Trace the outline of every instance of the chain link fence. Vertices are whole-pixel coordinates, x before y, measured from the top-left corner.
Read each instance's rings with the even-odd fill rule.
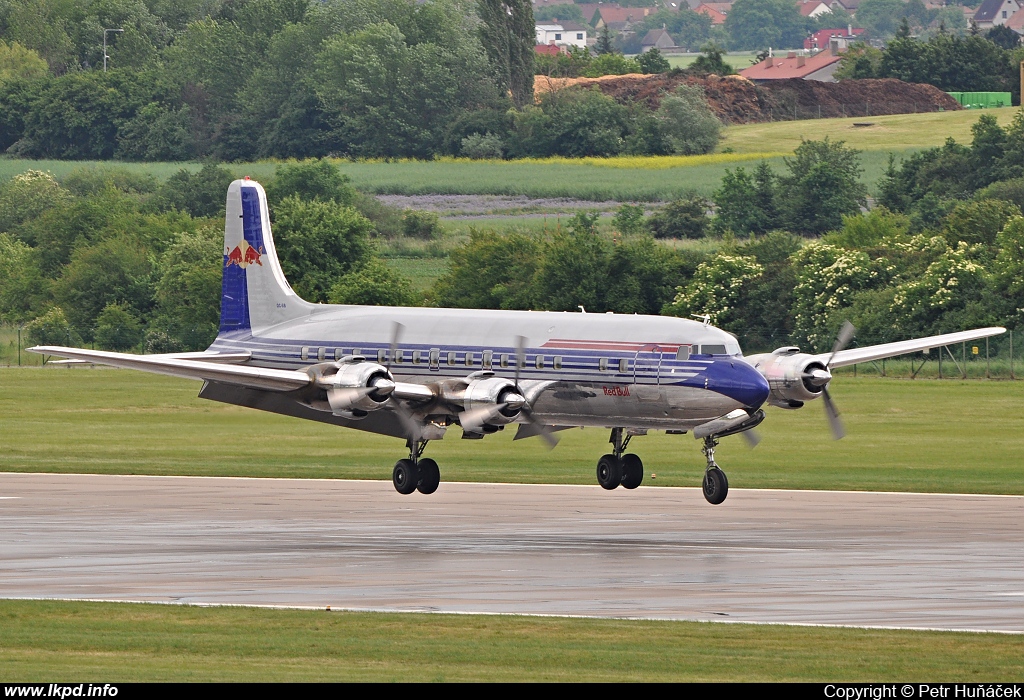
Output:
[[[768,109],[769,121],[786,121],[828,118],[863,117],[945,111],[943,108],[925,102],[901,102],[884,101],[880,102],[838,103],[803,105],[795,103],[791,105],[782,105]]]

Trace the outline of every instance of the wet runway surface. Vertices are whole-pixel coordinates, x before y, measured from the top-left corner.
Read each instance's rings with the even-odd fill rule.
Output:
[[[707,504],[697,489],[647,488],[606,492],[598,487],[443,483],[433,496],[401,496],[386,482],[19,474],[0,474],[0,596],[233,604],[319,606],[355,609],[549,614],[1008,631],[1024,632],[1024,497],[735,490],[721,507]]]

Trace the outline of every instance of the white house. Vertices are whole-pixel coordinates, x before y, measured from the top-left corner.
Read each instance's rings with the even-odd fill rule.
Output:
[[[566,21],[542,23],[535,24],[536,44],[541,45],[574,46],[581,48],[587,47],[587,28],[577,23]]]
[[[979,29],[986,30],[1004,24],[1018,12],[1020,5],[1017,0],[984,0],[974,15],[973,19]]]

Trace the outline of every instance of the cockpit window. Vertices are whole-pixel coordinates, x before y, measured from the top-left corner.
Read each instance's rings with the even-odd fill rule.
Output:
[[[700,346],[701,348],[701,353],[707,355],[726,355],[726,346],[723,344],[704,344]]]

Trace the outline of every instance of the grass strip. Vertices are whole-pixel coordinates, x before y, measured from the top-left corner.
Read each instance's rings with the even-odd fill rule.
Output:
[[[0,369],[0,471],[172,475],[390,479],[392,466],[406,451],[401,440],[197,399],[198,383],[125,370],[68,368]],[[1024,412],[1024,383],[1007,381],[915,380],[842,376],[833,381],[832,392],[843,414],[849,436],[838,442],[831,440],[822,407],[812,404],[796,412],[768,407],[759,447],[748,451],[739,435],[724,439],[716,454],[733,487],[1024,494]],[[605,429],[560,431],[561,444],[550,452],[538,438],[512,443],[514,427],[479,441],[463,441],[454,427],[446,439],[429,444],[426,454],[440,462],[443,480],[483,482],[592,484],[596,460],[609,449]],[[697,486],[705,465],[693,436],[656,433],[634,439],[629,449],[643,457],[648,485]]]
[[[198,681],[793,681],[818,682],[904,680],[991,682],[1019,680],[1024,670],[1023,638],[1012,635],[703,623],[470,615],[363,613],[158,605],[0,600],[0,665],[6,682],[45,682],[58,678],[65,682]]]

